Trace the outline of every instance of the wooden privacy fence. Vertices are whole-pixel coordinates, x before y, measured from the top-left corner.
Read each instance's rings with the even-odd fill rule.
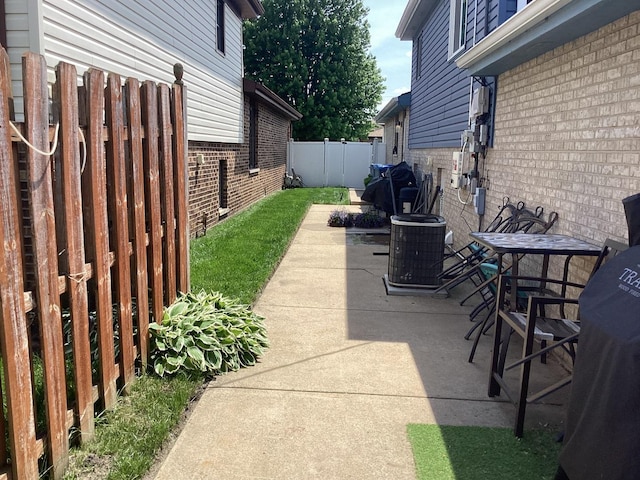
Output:
[[[189,288],[185,112],[184,88],[128,78],[122,83],[120,76],[92,69],[85,73],[80,88],[75,66],[59,63],[49,99],[45,58],[29,52],[23,56],[24,124],[12,123],[10,64],[5,50],[0,51],[0,235],[3,241],[0,258],[0,342],[4,377],[1,394],[6,407],[0,418],[0,478],[36,479],[45,467],[54,478],[60,478],[68,463],[69,443],[77,436],[82,442],[93,437],[95,410],[113,406],[119,389],[128,389],[137,368],[145,368],[148,357],[148,322],[161,319],[163,307]]]

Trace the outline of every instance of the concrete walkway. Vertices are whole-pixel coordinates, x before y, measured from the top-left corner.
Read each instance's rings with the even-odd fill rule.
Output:
[[[450,299],[424,296],[387,296],[382,279],[387,270],[388,257],[373,254],[389,250],[386,245],[374,243],[375,238],[348,234],[344,229],[325,226],[330,212],[339,207],[313,205],[282,262],[254,308],[266,318],[271,347],[258,365],[220,378],[211,383],[195,407],[183,431],[156,474],[156,480],[183,479],[286,479],[415,479],[415,469],[411,448],[405,433],[408,423],[430,423],[451,425],[512,426],[515,410],[504,398],[487,398],[488,365],[490,337],[482,337],[474,365],[466,362],[471,343],[462,338],[469,326],[468,313],[471,307],[461,307],[458,302],[464,292],[454,290]],[[548,400],[556,404],[528,407],[526,429],[541,423],[559,424],[563,418],[562,397]],[[533,368],[551,375],[558,374],[553,364]]]

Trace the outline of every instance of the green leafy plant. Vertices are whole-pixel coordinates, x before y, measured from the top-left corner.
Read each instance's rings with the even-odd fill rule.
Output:
[[[250,307],[217,292],[211,293],[203,291],[197,294],[191,293],[183,294],[170,306],[165,309],[161,324],[150,324],[152,348],[151,362],[155,372],[158,376],[173,375],[180,371],[190,374],[210,376],[237,370],[241,367],[254,365],[268,344],[263,318],[251,311]]]
[[[385,225],[385,219],[375,212],[371,211],[367,212],[364,212],[356,215],[353,221],[354,226],[361,228],[379,228]]]

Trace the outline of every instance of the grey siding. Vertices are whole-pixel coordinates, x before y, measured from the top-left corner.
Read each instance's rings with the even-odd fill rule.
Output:
[[[469,76],[457,67],[454,61],[448,61],[449,0],[441,0],[420,32],[421,41],[414,40],[412,89],[411,120],[409,134],[409,147],[413,149],[420,148],[455,147],[460,145],[460,134],[468,124]],[[422,67],[420,72],[416,71],[417,55],[422,55]],[[417,51],[416,45],[422,45],[421,52]],[[469,29],[469,20],[466,27]]]
[[[21,83],[21,55],[28,50],[44,54],[49,68],[49,80],[54,81],[54,66],[61,61],[75,64],[80,75],[91,66],[128,76],[171,84],[174,80],[173,64],[180,61],[184,66],[184,81],[188,88],[188,132],[190,140],[241,144],[244,140],[243,129],[243,94],[242,21],[229,6],[225,7],[226,50],[223,56],[216,48],[215,3],[210,0],[183,0],[179,2],[161,0],[7,0],[8,48],[11,64],[17,113],[22,111]]]
[[[468,36],[467,49],[471,48],[474,44],[473,38],[477,43],[498,27],[502,23],[515,13],[516,5],[516,0],[474,0],[470,2],[468,12]],[[476,3],[477,5],[477,15],[476,12]]]

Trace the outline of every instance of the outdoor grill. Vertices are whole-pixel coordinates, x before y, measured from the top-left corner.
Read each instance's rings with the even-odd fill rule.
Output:
[[[635,246],[617,255],[600,268],[588,283],[580,298],[581,328],[568,410],[564,445],[561,453],[558,479],[583,480],[600,479],[617,480],[638,478],[640,470],[640,354],[640,246]]]
[[[384,211],[391,216],[402,211],[402,205],[399,197],[402,189],[406,187],[416,187],[416,179],[411,167],[404,161],[400,163],[384,169],[379,169],[381,175],[369,183],[361,196],[362,200],[372,203],[377,208]]]

